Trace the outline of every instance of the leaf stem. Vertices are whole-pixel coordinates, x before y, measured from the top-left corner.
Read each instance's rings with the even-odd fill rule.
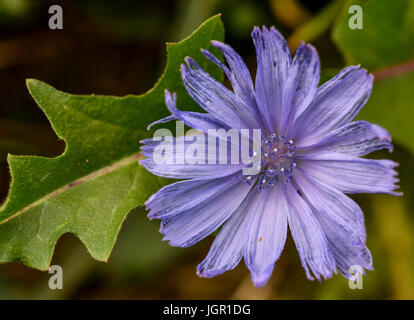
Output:
[[[414,71],[414,60],[411,60],[400,64],[388,67],[380,70],[373,73],[375,81],[380,81],[391,77],[400,75]]]

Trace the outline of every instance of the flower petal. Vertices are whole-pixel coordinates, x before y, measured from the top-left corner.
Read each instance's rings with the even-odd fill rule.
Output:
[[[348,229],[357,234],[358,242],[365,242],[366,236],[365,232],[364,215],[357,203],[356,203],[342,192],[327,184],[317,180],[299,167],[295,172],[294,179],[302,191],[302,194],[309,198],[315,208],[334,219],[341,225],[346,225]]]
[[[261,30],[256,26],[252,33],[252,38],[256,49],[257,59],[257,69],[255,85],[257,103],[271,132],[280,132],[284,88],[288,75],[291,62],[291,58],[289,48],[283,36],[273,27],[270,30],[265,27]]]
[[[205,110],[216,119],[226,124],[230,127],[236,129],[260,128],[253,111],[239,97],[229,90],[222,84],[213,78],[207,73],[192,59],[187,57],[186,59],[187,65],[181,65],[181,71],[183,80],[186,88],[190,96]]]
[[[391,137],[387,131],[379,126],[362,120],[360,121],[355,121],[345,125],[329,133],[318,142],[312,145],[300,148],[302,153],[309,153],[322,151],[325,149],[330,151],[344,153],[356,156],[361,156],[377,150],[385,148],[392,152],[392,148]]]
[[[221,68],[225,73],[229,80],[231,84],[235,94],[241,98],[246,104],[257,109],[257,106],[254,88],[250,73],[246,65],[243,60],[230,46],[218,41],[211,41],[212,45],[219,49],[224,56],[229,67],[228,67],[212,54],[206,50],[202,50],[202,51],[206,57]]]
[[[229,155],[227,158],[227,163],[219,164],[220,154],[232,154],[235,147],[237,150],[237,145],[225,142],[221,143],[219,138],[216,141],[216,153],[209,153],[207,146],[207,138],[204,139],[204,142],[196,140],[197,141],[187,140],[189,137],[170,137],[171,142],[167,144],[172,146],[172,152],[166,152],[163,157],[164,163],[160,163],[160,161],[156,161],[155,154],[157,154],[155,151],[158,146],[166,141],[158,141],[151,138],[140,142],[144,144],[141,148],[141,152],[147,158],[140,161],[140,164],[144,166],[147,170],[156,175],[168,178],[181,179],[190,179],[195,178],[206,179],[210,179],[222,177],[241,171],[244,166],[243,164],[231,164],[232,159]],[[204,149],[204,157],[202,157],[203,163],[196,163],[192,164],[188,163],[187,153],[188,147],[194,147],[194,145]],[[193,139],[197,137],[193,136]]]
[[[335,268],[335,260],[329,248],[327,239],[321,226],[310,208],[303,198],[290,182],[287,186],[286,194],[289,205],[288,218],[289,226],[301,260],[302,265],[309,280],[313,280],[310,270],[316,278],[321,282],[321,276],[326,279],[331,277]]]
[[[259,193],[255,192],[251,192],[246,198],[236,211],[225,223],[215,239],[205,259],[197,266],[197,273],[199,276],[209,278],[220,274],[226,271],[231,270],[237,266],[243,255],[246,242],[246,236],[251,216],[255,214],[256,203]]]
[[[216,130],[221,128],[228,129],[227,125],[226,125],[211,115],[207,113],[203,113],[183,111],[177,109],[176,104],[176,93],[171,94],[168,90],[165,90],[165,103],[168,109],[172,114],[172,115],[154,122],[147,127],[148,131],[152,126],[156,124],[168,122],[174,120],[180,120],[190,127],[201,131],[205,133],[210,129],[214,129]]]
[[[273,271],[274,265],[278,259],[283,249],[286,240],[287,228],[287,213],[288,209],[284,194],[279,184],[273,187],[261,191],[261,196],[257,201],[257,205],[255,209],[255,213],[251,216],[250,225],[247,236],[248,238],[245,253],[245,261],[247,266],[251,272],[251,276],[254,284],[259,287],[265,285]]]
[[[351,121],[365,104],[369,98],[372,88],[373,76],[367,74],[366,70],[361,69],[357,66],[353,66],[344,69],[336,76],[319,87],[314,98],[311,103],[296,120],[290,132],[290,136],[295,142],[297,146],[309,145],[317,142],[321,136]]]
[[[304,172],[297,170],[295,176],[295,181],[299,187],[303,196],[317,218],[327,238],[329,247],[334,255],[337,269],[347,278],[353,276],[349,273],[349,269],[354,266],[359,266],[361,270],[366,269],[372,269],[372,262],[371,255],[365,244],[366,236],[363,213],[357,204],[347,196],[331,187],[312,178]]]
[[[201,240],[213,232],[219,227],[236,211],[247,195],[251,188],[251,186],[244,182],[234,180],[234,185],[211,198],[211,199],[177,215],[163,220],[161,226],[161,231],[165,236],[163,240],[168,240],[172,246],[185,247],[190,246]]]
[[[390,160],[376,160],[360,158],[354,156],[341,153],[331,152],[321,152],[306,155],[301,158],[300,167],[313,177],[320,181],[330,185],[345,193],[383,193],[395,195],[401,195],[393,190],[398,189],[397,182],[398,182],[397,173],[394,169],[398,164]]]
[[[218,66],[224,71],[232,86],[234,93],[244,101],[246,105],[250,107],[258,123],[260,123],[262,129],[268,129],[256,101],[256,96],[251,76],[249,71],[243,60],[230,46],[218,41],[212,41],[213,46],[220,49],[226,60],[227,61],[228,67],[214,55],[207,50],[203,49],[202,52],[207,58]]]
[[[189,209],[207,200],[226,189],[235,184],[235,180],[237,177],[233,175],[215,179],[199,179],[185,180],[170,184],[162,188],[156,193],[151,196],[145,204],[148,210],[150,210],[148,216],[151,219],[162,219],[167,218]]]
[[[312,100],[317,90],[320,77],[320,63],[317,51],[314,47],[308,44],[302,43],[297,50],[294,58],[286,81],[285,90],[283,98],[282,126],[281,131],[282,135],[286,135],[294,119],[295,119],[302,113]]]

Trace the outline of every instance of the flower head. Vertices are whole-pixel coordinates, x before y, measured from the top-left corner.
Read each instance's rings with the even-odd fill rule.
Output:
[[[251,32],[257,55],[257,71],[254,85],[247,67],[240,56],[228,45],[213,40],[212,45],[221,50],[227,63],[223,63],[208,51],[203,50],[204,55],[223,70],[232,85],[233,92],[210,76],[190,57],[181,68],[182,77],[188,93],[207,113],[187,112],[177,109],[175,96],[166,91],[166,104],[172,115],[155,123],[177,119],[205,133],[212,129],[261,129],[259,170],[251,175],[241,174],[245,164],[222,163],[188,164],[157,164],[152,157],[158,142],[148,138],[141,149],[146,158],[140,163],[156,175],[184,180],[163,187],[146,202],[150,218],[161,219],[161,231],[172,246],[184,247],[193,245],[221,227],[205,259],[198,265],[197,272],[201,277],[211,277],[232,269],[244,258],[255,286],[262,286],[267,282],[283,249],[289,228],[297,248],[302,265],[309,279],[329,278],[337,270],[347,278],[351,278],[350,267],[356,265],[363,269],[372,269],[372,257],[367,247],[363,213],[359,206],[344,193],[378,193],[397,194],[396,163],[389,160],[372,160],[359,157],[384,147],[392,152],[391,137],[385,129],[364,121],[352,121],[367,101],[371,92],[373,77],[358,66],[348,67],[319,87],[320,63],[316,50],[308,44],[301,44],[292,60],[286,41],[275,28],[256,28]],[[172,156],[176,159],[181,158],[189,146],[187,140],[174,138],[174,142],[182,147],[175,150]]]

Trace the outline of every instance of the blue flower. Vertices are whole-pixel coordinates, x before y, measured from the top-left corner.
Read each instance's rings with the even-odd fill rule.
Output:
[[[232,85],[233,92],[214,79],[189,57],[181,67],[182,78],[189,94],[207,113],[187,112],[176,109],[176,97],[167,91],[165,96],[166,104],[172,115],[155,123],[161,123],[176,119],[205,133],[210,129],[262,129],[260,173],[245,177],[241,170],[247,165],[226,163],[184,165],[180,164],[157,164],[153,157],[154,148],[161,142],[150,139],[143,141],[142,153],[147,157],[140,162],[147,170],[159,176],[184,180],[163,187],[146,202],[150,218],[161,219],[161,231],[172,246],[185,247],[193,245],[221,227],[205,259],[198,265],[197,274],[203,277],[213,277],[236,267],[243,257],[255,286],[262,286],[267,282],[284,247],[289,227],[308,279],[330,278],[337,271],[347,278],[351,278],[350,267],[358,266],[362,269],[372,270],[372,257],[367,247],[363,211],[346,193],[383,193],[397,195],[396,163],[389,160],[372,160],[359,157],[384,147],[392,151],[391,137],[385,129],[365,121],[352,121],[367,101],[372,89],[373,77],[358,66],[348,67],[319,87],[320,65],[318,54],[312,46],[302,43],[292,59],[286,41],[275,28],[255,27],[252,36],[257,55],[257,72],[254,86],[248,69],[239,55],[228,45],[215,41],[211,43],[223,52],[227,65],[204,49],[204,55],[223,70]],[[174,159],[182,158],[189,142],[174,137],[175,144],[183,146],[174,150]]]

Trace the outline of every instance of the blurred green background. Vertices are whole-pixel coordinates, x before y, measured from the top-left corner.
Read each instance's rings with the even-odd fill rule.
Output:
[[[290,237],[269,283],[263,288],[254,288],[243,262],[235,270],[210,280],[196,277],[195,268],[207,253],[212,237],[188,249],[173,248],[161,241],[157,221],[149,222],[142,207],[134,210],[126,220],[108,264],[94,261],[80,242],[71,235],[66,235],[59,240],[52,263],[62,265],[64,272],[64,290],[50,290],[48,284],[49,274],[30,269],[20,264],[0,265],[0,298],[5,299],[310,299],[414,299],[414,196],[413,142],[414,129],[411,123],[414,113],[413,102],[413,69],[409,61],[414,58],[414,9],[405,7],[411,0],[389,0],[353,1],[364,4],[364,29],[357,38],[346,27],[347,8],[354,2],[341,0],[325,1],[274,0],[261,1],[247,0],[108,1],[88,0],[66,1],[0,0],[0,167],[0,201],[6,197],[10,180],[6,160],[7,153],[57,156],[64,150],[64,144],[57,139],[46,118],[29,95],[24,82],[26,78],[40,79],[66,92],[80,94],[106,94],[113,95],[140,94],[151,88],[161,74],[165,63],[165,42],[178,41],[188,35],[206,19],[216,13],[221,13],[226,30],[226,39],[244,58],[253,73],[256,59],[250,33],[254,25],[275,25],[287,38],[293,51],[302,39],[313,43],[319,51],[323,70],[322,82],[350,62],[361,63],[381,79],[375,86],[375,94],[362,115],[385,126],[395,137],[395,153],[377,152],[373,157],[390,158],[400,163],[399,168],[403,198],[380,195],[358,195],[354,197],[365,213],[369,247],[373,255],[375,271],[363,277],[363,290],[351,290],[346,279],[339,275],[321,283],[307,281],[293,243]],[[64,30],[49,30],[48,25],[48,7],[59,3],[63,9]],[[391,66],[403,64],[396,70]]]

